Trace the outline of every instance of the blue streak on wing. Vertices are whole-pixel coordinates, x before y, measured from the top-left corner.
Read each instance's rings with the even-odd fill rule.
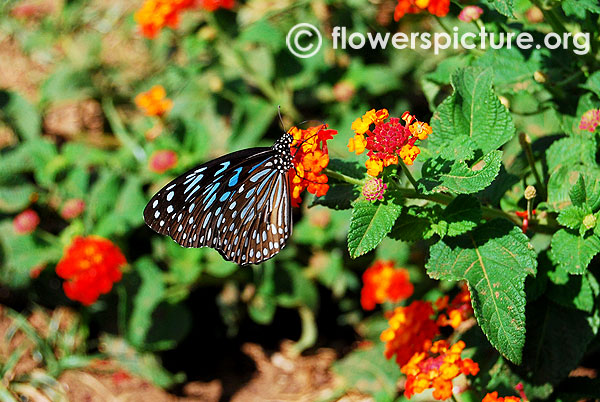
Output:
[[[231,162],[230,161],[226,161],[220,164],[223,166],[223,167],[213,174],[216,176],[221,173],[225,170],[227,169]]]
[[[243,167],[238,167],[240,168],[235,169],[233,177],[231,177],[228,184],[230,187],[234,186],[238,183],[240,172],[242,171]]]

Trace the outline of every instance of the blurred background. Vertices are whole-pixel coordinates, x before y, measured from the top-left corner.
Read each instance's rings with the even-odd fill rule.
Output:
[[[305,192],[302,207],[294,209],[294,234],[284,251],[259,267],[237,267],[210,249],[185,249],[146,227],[141,213],[150,197],[171,179],[194,166],[232,151],[255,146],[269,146],[283,133],[276,112],[280,104],[286,128],[305,119],[321,120],[339,133],[328,143],[331,166],[341,167],[339,160],[365,162],[347,150],[352,122],[368,110],[386,108],[397,118],[408,109],[422,121],[429,121],[433,107],[450,92],[450,72],[470,61],[463,50],[449,50],[435,56],[431,50],[334,50],[327,34],[322,48],[313,58],[295,58],[286,47],[286,33],[298,22],[308,22],[329,33],[334,25],[361,32],[432,32],[444,30],[439,18],[426,13],[394,21],[395,0],[310,1],[264,0],[234,1],[11,0],[0,3],[0,350],[3,384],[0,400],[72,400],[76,401],[135,400],[161,401],[182,400],[392,400],[400,374],[397,365],[383,356],[383,345],[361,349],[366,340],[376,340],[387,324],[382,315],[368,316],[360,307],[361,274],[376,259],[389,259],[408,269],[417,296],[428,292],[430,300],[444,291],[444,284],[433,286],[423,270],[426,247],[386,239],[377,250],[352,261],[345,250],[350,209],[329,210]],[[114,259],[125,258],[103,290],[92,291],[84,286],[68,290],[63,283],[77,280],[77,267],[69,265],[78,250],[73,239],[79,236]],[[514,120],[535,135],[551,132],[559,125],[550,113],[528,113],[528,100],[539,95],[533,90],[521,91],[513,85],[524,77],[499,73],[497,90],[525,113]],[[444,24],[475,32],[477,25],[457,19],[460,7],[453,4]],[[531,76],[539,60],[526,61],[516,52],[517,70]],[[516,1],[517,11],[537,24],[535,10],[528,1]],[[492,57],[478,59],[481,66],[491,63]],[[168,9],[166,15],[157,14],[161,4]]]

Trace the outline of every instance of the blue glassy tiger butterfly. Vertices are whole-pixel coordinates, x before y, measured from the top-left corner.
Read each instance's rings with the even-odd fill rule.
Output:
[[[292,135],[286,132],[270,147],[251,148],[228,154],[191,169],[169,183],[152,197],[144,211],[144,220],[149,227],[160,234],[167,235],[184,247],[211,247],[218,251],[225,259],[241,265],[258,264],[276,255],[285,245],[292,232],[292,216],[288,172],[293,167],[291,149]]]

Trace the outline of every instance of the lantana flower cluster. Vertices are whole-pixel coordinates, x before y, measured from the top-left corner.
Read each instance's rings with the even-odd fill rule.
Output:
[[[434,303],[415,299],[410,305],[397,307],[392,311],[387,313],[389,327],[381,333],[380,338],[385,344],[385,356],[389,359],[394,356],[403,373],[407,375],[405,394],[408,398],[429,388],[433,388],[434,397],[441,400],[449,398],[452,394],[452,380],[460,374],[476,374],[479,369],[478,364],[469,359],[462,359],[460,355],[465,346],[464,342],[460,341],[453,346],[442,340],[433,341],[440,335],[440,327],[450,326],[455,329],[461,324],[473,316],[469,291],[466,284],[450,303],[448,296],[441,297]],[[374,304],[374,300],[363,301],[365,294],[372,294],[377,301],[385,299],[387,286],[382,285],[378,293],[373,292],[375,279],[384,284],[392,274],[390,266],[378,264],[369,274],[365,271],[363,292],[360,302],[370,308],[369,302]]]
[[[433,343],[426,351],[414,354],[408,362],[401,368],[401,372],[407,375],[404,394],[407,398],[411,398],[415,393],[420,393],[429,388],[434,388],[433,397],[439,400],[444,400],[450,398],[453,392],[452,380],[461,374],[468,375],[466,374],[475,375],[479,372],[479,365],[469,358],[463,359],[461,354],[466,345],[462,340],[450,346],[446,340],[440,340]]]
[[[600,109],[591,109],[584,113],[581,118],[579,125],[579,129],[591,132],[593,133],[600,124]]]
[[[442,17],[449,13],[450,0],[398,0],[394,13],[394,19],[397,21],[406,14],[416,14],[426,10],[435,16]]]
[[[138,94],[135,98],[136,105],[148,116],[162,116],[172,108],[173,104],[172,100],[167,98],[165,89],[160,85],[155,85],[148,91]]]
[[[127,263],[125,258],[120,249],[109,240],[98,236],[78,237],[70,244],[56,267],[56,272],[58,276],[66,280],[63,284],[63,288],[67,297],[80,302],[85,305],[90,305],[97,301],[100,295],[108,293],[112,288],[113,283],[120,281],[122,276],[121,268]]]
[[[522,402],[522,399],[518,397],[514,396],[499,397],[497,391],[494,391],[494,392],[486,394],[487,395],[483,398],[482,402]]]
[[[165,26],[172,28],[178,27],[181,12],[191,9],[200,8],[211,12],[220,8],[229,9],[233,8],[235,4],[234,0],[146,0],[140,9],[135,13],[134,17],[135,21],[139,24],[142,35],[150,39],[154,39]]]
[[[396,268],[393,261],[386,261],[378,260],[365,271],[362,277],[364,286],[361,291],[361,304],[364,310],[373,310],[377,304],[380,304],[386,301],[397,302],[407,299],[413,294],[414,288],[409,279],[409,274],[407,270],[402,268]]]
[[[327,176],[321,172],[326,168],[329,162],[329,155],[327,145],[327,141],[332,139],[337,134],[337,130],[328,129],[326,123],[306,129],[300,129],[296,127],[292,127],[289,132],[293,137],[293,141],[291,145],[292,151],[294,168],[289,171],[291,187],[291,193],[292,205],[299,206],[302,201],[300,195],[306,188],[311,193],[317,196],[322,196],[326,194],[329,188]]]
[[[369,175],[376,177],[382,172],[383,168],[399,162],[399,157],[406,165],[412,165],[421,150],[415,145],[418,140],[425,140],[432,132],[431,127],[426,123],[418,121],[409,112],[405,112],[401,118],[389,117],[389,112],[385,109],[378,110],[372,109],[364,114],[361,118],[357,118],[352,124],[352,128],[355,133],[354,137],[349,140],[348,147],[350,151],[360,155],[366,150],[369,158],[365,164]]]

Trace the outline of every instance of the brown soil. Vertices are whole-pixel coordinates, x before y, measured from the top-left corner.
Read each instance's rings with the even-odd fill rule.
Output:
[[[2,380],[16,395],[25,396],[27,400],[43,402],[57,401],[114,402],[139,401],[151,402],[198,401],[217,402],[226,399],[227,391],[223,386],[230,386],[237,390],[229,400],[234,402],[301,401],[332,400],[347,401],[369,401],[365,396],[348,394],[336,399],[336,393],[341,381],[329,370],[336,357],[336,352],[331,349],[320,349],[311,356],[297,356],[294,352],[290,341],[283,342],[279,351],[268,355],[259,344],[245,343],[242,349],[254,362],[257,368],[251,379],[244,384],[235,384],[235,378],[205,382],[192,381],[181,387],[183,396],[176,396],[125,370],[114,360],[98,360],[83,369],[63,371],[51,392],[30,381],[30,377],[46,375],[46,364],[35,351],[35,345],[31,335],[22,330],[9,315],[9,310],[0,304],[0,354],[0,361],[5,362],[17,350],[24,351],[17,363]],[[41,339],[46,339],[51,333],[50,326],[54,325],[64,335],[78,325],[78,316],[68,308],[59,308],[50,312],[38,309],[27,318],[27,322]],[[73,349],[80,348],[80,339],[74,338]]]

